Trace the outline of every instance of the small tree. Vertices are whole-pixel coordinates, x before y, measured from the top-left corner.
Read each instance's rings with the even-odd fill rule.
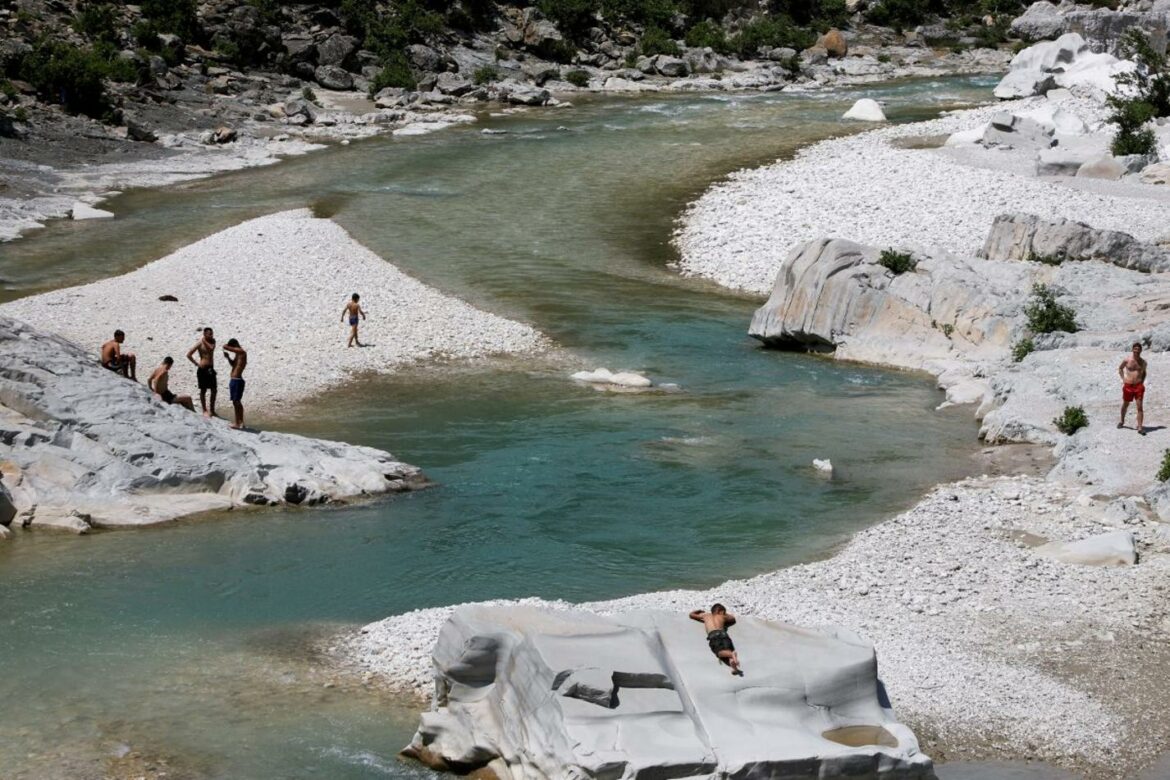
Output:
[[[1147,124],[1153,118],[1170,116],[1170,76],[1166,54],[1156,51],[1145,32],[1132,28],[1123,35],[1120,47],[1121,55],[1135,63],[1134,69],[1115,75],[1116,92],[1107,99],[1113,111],[1109,118],[1118,128],[1111,145],[1112,154],[1120,156],[1132,154],[1152,155],[1157,153],[1156,136]]]

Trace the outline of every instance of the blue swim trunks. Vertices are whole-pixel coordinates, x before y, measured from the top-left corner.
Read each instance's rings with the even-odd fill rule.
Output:
[[[229,381],[229,397],[231,401],[236,402],[241,401],[245,388],[245,380],[242,378],[231,378]]]
[[[351,316],[349,319],[349,324],[352,326],[357,326],[360,319],[356,316]]]

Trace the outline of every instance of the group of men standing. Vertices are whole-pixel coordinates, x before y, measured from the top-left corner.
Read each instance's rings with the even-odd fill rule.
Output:
[[[202,411],[205,417],[214,417],[218,388],[215,360],[216,341],[212,327],[204,327],[198,342],[187,352],[187,358],[196,368],[196,377]],[[244,411],[242,401],[245,388],[244,372],[247,365],[247,354],[236,338],[231,338],[222,346],[223,354],[231,369],[229,384],[229,397],[234,409],[234,421],[230,428],[244,429]],[[122,351],[121,347],[125,337],[123,330],[115,330],[113,339],[103,344],[101,351],[101,365],[137,382],[135,354]],[[174,364],[174,359],[167,355],[147,380],[148,388],[166,404],[178,404],[194,412],[193,398],[188,395],[177,395],[169,389],[169,373]]]

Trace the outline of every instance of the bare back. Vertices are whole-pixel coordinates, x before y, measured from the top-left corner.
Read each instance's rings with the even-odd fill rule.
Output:
[[[151,375],[148,380],[148,386],[157,394],[161,396],[167,392],[169,388],[169,370],[164,366],[158,366]]]
[[[116,340],[109,340],[102,345],[101,352],[101,362],[104,364],[110,363],[120,356],[120,346]]]
[[[691,614],[692,619],[702,622],[706,630],[709,632],[717,630],[725,630],[736,622],[735,616],[727,612],[715,613],[697,610]]]

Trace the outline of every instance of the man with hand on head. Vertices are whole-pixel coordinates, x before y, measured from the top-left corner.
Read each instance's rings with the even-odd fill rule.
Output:
[[[187,352],[187,359],[197,367],[196,375],[202,409],[205,417],[215,417],[215,405],[217,393],[217,387],[216,374],[214,366],[214,351],[216,342],[213,333],[213,329],[207,326],[202,331],[202,338]],[[210,392],[210,408],[207,402],[207,396]],[[193,357],[197,352],[199,356],[198,362]]]
[[[230,427],[238,430],[244,428],[244,412],[242,402],[242,398],[245,388],[245,382],[243,374],[247,364],[247,353],[240,345],[237,339],[231,338],[224,346],[224,355],[231,368],[231,377],[229,381],[229,396],[233,406],[235,421]]]

